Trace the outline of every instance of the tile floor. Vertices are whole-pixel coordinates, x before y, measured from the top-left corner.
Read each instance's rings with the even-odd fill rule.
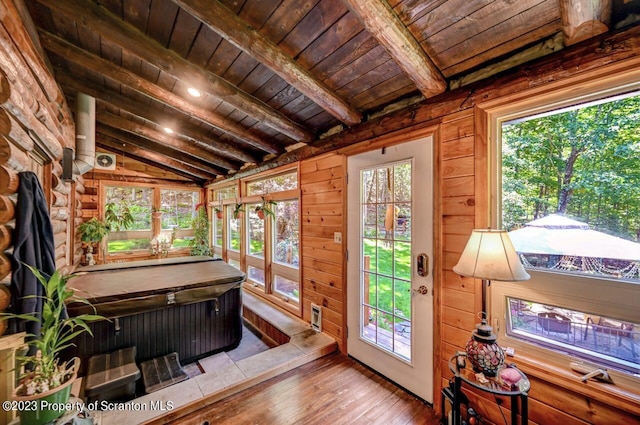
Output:
[[[138,424],[167,413],[187,404],[206,400],[207,404],[221,399],[313,360],[335,351],[337,347],[333,339],[324,334],[314,332],[308,323],[280,311],[246,291],[243,295],[244,306],[251,310],[290,337],[290,342],[264,351],[258,346],[244,350],[243,354],[222,352],[199,361],[200,375],[192,371],[194,377],[164,389],[135,399],[129,402],[111,406],[111,410],[93,412],[95,425],[111,425]]]

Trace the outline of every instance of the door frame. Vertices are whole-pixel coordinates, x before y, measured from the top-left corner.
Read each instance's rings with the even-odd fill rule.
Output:
[[[433,287],[432,291],[433,301],[433,407],[439,413],[441,400],[443,354],[442,343],[442,276],[444,261],[444,254],[442,248],[442,213],[441,164],[440,133],[441,125],[438,123],[411,131],[400,130],[337,150],[337,153],[345,156],[344,167],[345,176],[347,163],[346,157],[373,150],[388,147],[424,137],[431,136],[433,141],[433,150],[432,154],[433,172],[432,202],[433,208]],[[343,293],[343,321],[342,338],[343,354],[347,354],[348,350],[347,343],[347,289]],[[348,232],[347,223],[347,190],[343,194],[343,215],[344,219],[343,232],[343,248],[346,259],[347,236]],[[345,260],[343,270],[343,281],[347,283],[347,264]]]

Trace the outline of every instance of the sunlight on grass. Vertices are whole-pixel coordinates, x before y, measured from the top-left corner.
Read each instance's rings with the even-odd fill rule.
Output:
[[[410,318],[411,306],[410,280],[411,272],[411,248],[410,243],[402,242],[395,242],[393,246],[391,242],[372,239],[363,239],[364,256],[370,256],[370,264],[369,269],[372,273],[367,275],[369,279],[369,305],[390,313],[394,313],[399,316]],[[395,245],[395,250],[391,249]]]

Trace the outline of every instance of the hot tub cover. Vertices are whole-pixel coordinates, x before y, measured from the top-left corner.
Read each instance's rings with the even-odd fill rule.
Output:
[[[215,299],[229,290],[240,287],[245,278],[244,273],[224,262],[210,257],[199,256],[101,265],[82,268],[78,270],[77,276],[69,280],[68,286],[80,296],[87,299],[96,309],[97,313],[108,318],[113,318],[180,305]],[[69,314],[73,316],[94,312],[88,305],[76,302],[68,305]]]

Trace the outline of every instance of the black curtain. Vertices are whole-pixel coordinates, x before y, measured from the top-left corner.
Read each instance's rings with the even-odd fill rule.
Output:
[[[44,293],[44,288],[33,274],[25,265],[31,266],[37,269],[47,277],[51,276],[55,270],[55,254],[53,232],[46,199],[37,177],[33,172],[20,172],[19,177],[19,183],[18,196],[15,219],[14,244],[12,262],[11,292],[12,296],[11,311],[17,314],[35,314],[40,320],[42,315],[42,297]],[[33,322],[13,321],[9,330],[14,333],[22,331],[40,337],[40,322]]]

